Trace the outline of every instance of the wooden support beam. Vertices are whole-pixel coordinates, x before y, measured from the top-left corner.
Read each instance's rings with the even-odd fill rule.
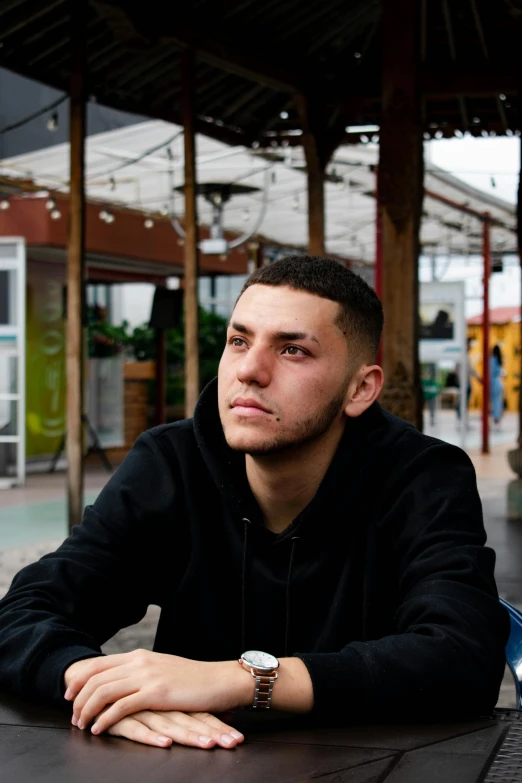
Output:
[[[282,63],[276,63],[273,53],[268,57],[260,57],[245,45],[237,40],[226,40],[217,36],[215,29],[205,29],[200,18],[190,23],[189,14],[167,5],[159,18],[151,18],[149,10],[145,5],[131,4],[129,8],[120,8],[105,0],[96,0],[96,6],[99,13],[115,26],[128,26],[134,30],[134,37],[139,38],[139,31],[147,30],[151,37],[159,34],[163,40],[171,40],[181,48],[197,53],[200,60],[247,79],[255,81],[272,89],[291,93],[302,88],[302,81]]]
[[[167,334],[165,329],[159,328],[155,328],[155,346],[156,350],[155,373],[155,426],[166,423],[167,419],[166,414],[166,390],[167,368]]]
[[[192,417],[199,394],[198,320],[198,275],[199,259],[196,191],[196,161],[194,107],[194,52],[188,48],[182,55],[182,91],[184,138],[185,183],[184,187],[185,203],[185,245],[184,307],[185,323],[185,414],[187,418]]]
[[[308,231],[309,235],[308,250],[311,255],[320,256],[324,256],[325,252],[325,225],[324,202],[324,169],[318,166],[314,156],[306,152],[307,166],[308,219]]]
[[[383,366],[385,374],[385,384],[381,401],[386,409],[421,428],[422,422],[422,402],[420,386],[418,354],[418,268],[419,234],[422,200],[423,175],[421,105],[416,76],[418,69],[416,0],[382,0],[383,58],[383,101],[380,134],[380,157],[378,173],[378,194],[382,231],[382,297],[385,320],[383,339]]]
[[[67,268],[67,317],[66,340],[67,402],[67,429],[66,444],[68,469],[67,477],[68,520],[69,528],[81,523],[83,511],[83,426],[82,415],[84,411],[84,343],[83,334],[84,298],[85,198],[85,120],[86,114],[84,74],[85,52],[84,35],[86,11],[86,0],[77,0],[72,6],[72,63],[70,85],[70,205]]]
[[[315,96],[303,96],[297,93],[294,99],[300,117],[304,135],[300,137],[305,153],[307,172],[308,216],[309,242],[308,247],[310,254],[322,256],[325,254],[325,212],[324,189],[326,166],[332,155],[344,136],[344,122],[338,122],[330,128],[328,124],[329,115],[322,101]]]

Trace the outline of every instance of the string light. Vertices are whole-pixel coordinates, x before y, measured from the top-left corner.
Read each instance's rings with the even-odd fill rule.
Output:
[[[50,216],[52,220],[57,220],[61,218],[61,213],[59,209],[55,208],[50,212]]]
[[[146,218],[144,222],[144,227],[147,229],[152,229],[154,226],[154,221],[149,217],[150,218]]]
[[[106,216],[105,221],[107,224],[111,224],[114,223],[115,219],[115,217],[113,213],[109,211],[108,211]]]
[[[0,202],[0,210],[4,211],[8,209],[9,209],[10,205],[9,201],[6,199],[2,199]]]
[[[286,111],[281,111],[279,116],[280,116],[281,119],[285,120],[289,118],[289,113]]]
[[[58,113],[55,110],[49,118],[47,122],[47,128],[50,132],[54,132],[58,129],[59,123]]]
[[[56,207],[56,203],[55,199],[51,197],[51,198],[47,200],[46,205],[46,209],[50,211],[54,210]]]

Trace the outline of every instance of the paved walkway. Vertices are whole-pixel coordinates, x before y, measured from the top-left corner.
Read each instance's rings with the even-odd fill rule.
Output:
[[[0,597],[6,592],[15,574],[23,567],[58,547],[67,534],[65,491],[65,473],[30,475],[24,488],[0,491]],[[508,465],[506,457],[507,451],[515,447],[518,434],[516,417],[512,414],[505,417],[499,430],[492,433],[490,454],[484,457],[480,452],[480,422],[478,416],[470,416],[467,450],[475,466],[489,544],[497,553],[496,577],[500,595],[522,609],[522,522],[509,522],[506,518],[506,501],[508,484],[515,478]],[[104,653],[126,652],[139,647],[152,648],[159,612],[159,608],[152,606],[139,624],[121,631],[103,646]],[[453,411],[439,411],[435,427],[426,426],[426,433],[460,445],[460,434]],[[97,467],[88,468],[85,481],[85,502],[89,503],[93,501],[108,479],[108,474]],[[499,706],[515,707],[513,682],[507,674],[501,690]]]

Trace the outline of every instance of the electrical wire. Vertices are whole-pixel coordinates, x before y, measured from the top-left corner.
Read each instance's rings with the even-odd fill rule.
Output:
[[[133,164],[141,162],[144,159],[155,152],[173,143],[185,132],[181,130],[165,141],[147,150],[136,157],[125,161],[121,164],[103,172],[98,172],[89,177],[86,181],[89,181],[95,178],[104,177],[108,176]]]
[[[63,96],[41,109],[12,124],[0,129],[0,135],[2,135],[16,129],[49,112],[56,108],[66,101],[69,97],[68,94],[64,94]]]

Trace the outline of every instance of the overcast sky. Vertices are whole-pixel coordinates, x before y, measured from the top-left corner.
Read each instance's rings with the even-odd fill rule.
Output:
[[[435,140],[425,143],[425,164],[428,169],[431,162],[478,188],[514,204],[516,203],[520,162],[520,151],[521,139],[517,137],[477,138],[466,136],[462,138]],[[480,258],[456,258],[447,263],[447,259],[439,259],[440,280],[466,280],[466,310],[468,317],[482,312],[482,271]],[[520,268],[517,260],[511,258],[506,264],[503,272],[492,275],[490,286],[490,306],[495,307],[521,304]],[[425,260],[421,265],[421,280],[431,280],[431,270]]]

